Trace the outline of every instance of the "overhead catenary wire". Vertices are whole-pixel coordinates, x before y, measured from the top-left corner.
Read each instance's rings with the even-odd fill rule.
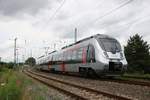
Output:
[[[121,4],[117,7],[109,11],[103,15],[99,17],[94,20],[94,23],[98,21],[108,15],[116,11],[125,6],[135,0],[128,0],[128,1]]]
[[[120,4],[118,5],[120,6],[115,7],[115,8],[110,10],[101,16],[100,16],[96,18],[90,22],[89,21],[90,25],[91,25],[101,20],[105,17],[109,15],[123,7],[134,1],[135,0],[129,0],[125,2],[123,2]],[[83,34],[86,30],[83,30],[85,31],[82,31]]]
[[[50,22],[50,21],[54,20],[53,19],[63,6],[65,4],[66,0],[63,0],[61,4],[60,4],[58,8],[56,8],[56,9],[52,15],[50,17],[47,22],[44,26],[40,31],[46,27]]]
[[[63,6],[65,4],[66,0],[62,0],[62,1],[58,7],[59,8],[55,8],[57,9],[53,12],[55,13],[52,13],[52,14],[49,18],[44,25],[40,30],[39,32],[40,32],[44,29],[45,29],[48,24],[53,20],[56,15],[60,10]],[[51,47],[44,47],[45,51],[46,56],[48,52],[48,49]],[[54,43],[54,45],[55,45],[55,44]]]
[[[63,0],[59,7],[57,8],[48,21],[48,22],[54,18],[57,13],[58,11],[59,13],[59,11],[63,6],[65,4],[66,0]]]

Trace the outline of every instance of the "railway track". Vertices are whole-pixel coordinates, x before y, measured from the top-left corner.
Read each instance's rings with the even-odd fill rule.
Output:
[[[150,81],[150,78],[148,77],[142,77],[130,76],[123,76],[124,78],[135,79],[142,79]]]
[[[66,94],[66,95],[78,100],[87,100],[87,99],[81,96],[75,94],[66,90],[60,88],[54,85],[50,85],[52,84],[47,81],[49,80],[45,81],[42,77],[36,76],[34,74],[27,71],[23,71],[25,74],[34,79],[39,81],[44,84],[48,86],[61,92],[65,94]]]
[[[105,98],[121,100],[132,100],[129,98],[125,97],[112,94],[101,91],[100,91],[86,87],[81,86],[76,84],[74,84],[67,82],[57,79],[53,78],[49,76],[43,75],[45,74],[40,74],[35,72],[29,71],[24,71],[24,73],[33,78],[53,88],[58,90],[59,91],[63,92],[63,93],[68,95],[72,97],[73,98],[80,100],[93,100]]]
[[[87,78],[90,80],[97,80],[104,81],[113,82],[126,84],[133,85],[137,85],[150,87],[150,81],[143,81],[136,79],[137,80],[131,79],[133,80],[129,79],[131,80],[125,79],[127,80],[115,78],[111,79],[99,78],[94,79],[96,78],[92,79]],[[82,77],[80,76],[68,74],[59,73],[62,75],[71,76],[78,77]]]
[[[150,82],[147,82],[135,80],[130,80],[116,79],[112,79],[110,80],[106,80],[104,81],[108,81],[120,83],[133,85],[137,85],[150,87]]]

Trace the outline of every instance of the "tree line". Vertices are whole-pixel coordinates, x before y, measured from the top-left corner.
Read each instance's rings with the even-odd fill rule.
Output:
[[[128,72],[139,72],[142,73],[140,72],[144,73],[142,72],[146,73],[150,73],[150,47],[148,43],[148,42],[143,40],[143,37],[138,34],[136,34],[132,36],[128,39],[127,44],[124,48],[125,55],[128,63]]]

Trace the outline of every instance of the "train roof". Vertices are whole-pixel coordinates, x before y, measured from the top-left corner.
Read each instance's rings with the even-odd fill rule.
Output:
[[[80,43],[84,41],[88,40],[92,38],[97,38],[95,39],[100,38],[113,38],[109,36],[104,34],[97,34],[92,36],[91,36],[78,41],[75,43],[65,46],[61,48],[63,50],[64,49],[72,46]],[[55,52],[58,52],[56,51],[57,50],[53,51],[47,54],[49,54],[49,55]],[[44,54],[43,56],[41,56],[37,59],[44,57]]]
[[[109,36],[104,34],[98,34],[93,37],[98,38],[113,38]]]
[[[39,59],[43,57],[45,56],[43,55],[39,57],[37,58]]]
[[[47,54],[53,54],[51,53],[57,52],[55,51],[57,50],[53,51]]]
[[[75,43],[71,44],[67,46],[62,47],[62,49],[65,49],[66,48],[77,44],[90,39],[93,38],[112,38],[110,36],[103,34],[98,34],[91,36],[78,41]]]

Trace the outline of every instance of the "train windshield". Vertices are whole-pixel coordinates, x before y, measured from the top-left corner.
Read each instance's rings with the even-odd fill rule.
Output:
[[[114,39],[110,38],[101,38],[97,41],[99,41],[99,43],[103,50],[107,51],[108,52],[117,52],[121,51],[121,47],[118,41]]]

